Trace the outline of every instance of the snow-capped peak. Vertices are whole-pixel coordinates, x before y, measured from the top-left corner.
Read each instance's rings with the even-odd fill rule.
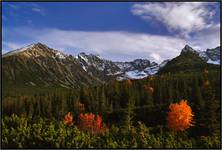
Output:
[[[212,49],[208,49],[205,51],[199,50],[195,50],[191,47],[187,45],[184,45],[186,46],[182,49],[181,54],[188,52],[191,52],[198,55],[199,57],[208,63],[213,64],[220,65],[220,46],[217,47]]]

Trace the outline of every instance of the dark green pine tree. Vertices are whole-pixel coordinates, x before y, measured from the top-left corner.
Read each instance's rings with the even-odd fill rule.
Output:
[[[134,113],[135,105],[135,95],[132,90],[133,89],[129,89],[129,97],[126,109],[125,109],[123,121],[123,125],[126,129],[130,129],[132,127],[133,123],[133,119],[135,115]]]
[[[169,86],[165,86],[167,87],[169,88],[165,88],[165,87],[164,85],[164,89],[168,91],[168,96],[165,98],[162,99],[168,99],[166,100],[170,103],[175,102],[176,98],[175,100],[174,91],[175,89],[173,87],[173,83],[169,83]]]
[[[198,82],[196,79],[194,82],[193,93],[192,91],[193,99],[194,103],[195,101],[195,107],[197,111],[200,111],[204,109],[205,105],[205,101],[203,99],[201,92],[200,85],[199,87]]]
[[[192,107],[194,114],[194,121],[195,119],[194,133],[202,134],[206,131],[204,131],[205,119],[205,113],[206,115],[205,106],[205,102],[202,96],[200,88],[198,81],[198,79],[196,78],[193,79],[192,96],[190,101],[192,102]]]
[[[41,112],[41,108],[39,98],[36,94],[34,98],[35,99],[34,102],[34,115],[33,115],[35,118],[40,116]]]
[[[31,97],[30,100],[29,109],[28,116],[32,118],[34,115],[34,103],[33,105],[34,101],[33,97]]]
[[[178,99],[176,100],[182,99],[180,92],[179,85],[180,83],[177,77],[174,81],[175,83],[174,82],[175,88],[174,92],[175,90],[175,95],[174,99]]]
[[[187,80],[185,79],[183,80],[182,81],[182,91],[181,89],[182,93],[184,99],[188,99],[189,98],[188,91],[188,87]]]
[[[60,93],[60,114],[59,112],[60,118],[63,118],[64,116],[67,112],[68,107],[67,106],[67,101],[65,97],[64,93]]]
[[[85,97],[84,90],[81,86],[79,93],[79,98],[81,102],[85,103]]]
[[[154,95],[154,102],[155,104],[160,103],[161,98],[162,100],[162,93],[163,95],[162,90],[161,84],[162,85],[160,82],[160,80],[158,77],[154,82],[154,86],[155,90]]]
[[[54,118],[58,120],[59,120],[59,104],[60,106],[59,97],[54,93],[53,92],[52,99],[53,99],[52,102],[52,113]]]
[[[141,93],[137,88],[135,88],[133,89],[135,96],[135,106],[140,106],[141,102],[141,99],[143,102],[141,95],[140,97]],[[142,91],[142,90],[141,89],[141,91]]]
[[[100,93],[98,94],[100,94],[99,103],[99,113],[100,113],[104,114],[107,109],[106,107],[107,101],[104,89],[104,86],[103,86]]]
[[[46,117],[51,118],[52,118],[52,100],[50,96],[48,94],[46,97],[45,95],[44,101],[45,105],[44,103],[44,113]]]
[[[205,106],[205,112],[206,110],[205,117],[205,121],[206,127],[209,133],[209,134],[213,135],[214,134],[219,134],[220,128],[220,101],[215,99],[215,94],[213,88],[210,86],[204,89],[204,98],[206,103]]]

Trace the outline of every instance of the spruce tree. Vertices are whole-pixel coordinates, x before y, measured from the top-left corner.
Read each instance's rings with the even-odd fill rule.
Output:
[[[135,114],[134,115],[135,103],[135,93],[134,95],[132,89],[129,89],[129,97],[128,101],[127,106],[124,113],[125,115],[124,114],[123,124],[125,128],[130,129],[132,127],[133,123],[133,118]]]

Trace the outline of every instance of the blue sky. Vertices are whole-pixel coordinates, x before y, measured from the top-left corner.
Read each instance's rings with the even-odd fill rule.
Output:
[[[207,48],[212,48],[219,46],[220,36],[219,32],[220,28],[219,3],[190,2],[182,3],[156,3],[114,2],[23,2],[3,2],[2,12],[3,30],[3,53],[37,42],[41,42],[51,47],[62,51],[67,54],[77,55],[81,51],[88,53],[98,54],[105,58],[120,61],[127,61],[139,58],[146,58],[158,62],[174,57],[179,54],[184,45],[188,44],[199,50],[204,50]]]

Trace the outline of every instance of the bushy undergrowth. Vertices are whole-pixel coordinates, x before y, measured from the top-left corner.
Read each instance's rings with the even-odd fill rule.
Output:
[[[12,116],[4,116],[2,122],[2,148],[220,148],[220,139],[219,135],[211,136],[189,137],[188,132],[174,133],[169,131],[163,127],[155,127],[153,128],[145,126],[143,123],[139,122],[135,125],[129,128],[123,127],[118,127],[113,125],[109,127],[106,131],[99,134],[93,134],[89,132],[81,130],[76,126],[71,126],[65,125],[63,121],[50,120],[41,118],[36,119],[30,118],[32,117],[18,116],[13,114]]]

